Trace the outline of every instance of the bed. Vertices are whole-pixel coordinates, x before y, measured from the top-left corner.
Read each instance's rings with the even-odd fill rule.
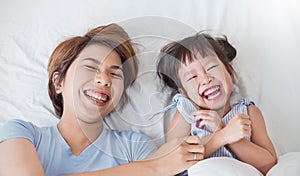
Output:
[[[35,0],[22,1],[13,0],[1,2],[0,35],[0,125],[13,118],[17,118],[31,121],[40,126],[55,124],[57,120],[54,116],[54,111],[47,93],[47,65],[50,54],[58,43],[70,37],[82,34],[94,27],[114,22],[123,26],[137,44],[140,69],[138,79],[134,86],[128,90],[132,103],[128,104],[122,113],[114,112],[105,122],[108,128],[124,130],[133,130],[148,135],[159,146],[165,142],[165,135],[172,116],[172,111],[165,114],[161,114],[150,120],[151,116],[167,105],[170,91],[162,87],[155,74],[156,57],[160,48],[167,43],[193,34],[198,31],[209,30],[216,35],[225,34],[237,49],[238,53],[233,65],[239,77],[237,81],[238,90],[237,94],[253,100],[263,113],[269,134],[274,144],[279,159],[278,164],[271,169],[267,176],[288,175],[300,175],[300,141],[297,136],[300,132],[300,92],[300,74],[297,72],[300,66],[300,11],[300,3],[295,0],[269,0],[261,1],[257,0],[249,1],[244,0],[238,1],[222,0],[218,1],[202,0],[178,1],[170,0],[158,1],[132,0],[127,2],[120,0],[83,0],[71,1],[47,0],[43,1]],[[191,174],[196,173],[207,164],[208,168],[212,163],[223,168],[223,175],[240,175],[227,168],[227,173],[225,166],[244,164],[224,158],[207,160],[202,166],[193,166],[190,170]],[[241,172],[250,173],[249,169]],[[211,172],[206,174],[217,175]]]

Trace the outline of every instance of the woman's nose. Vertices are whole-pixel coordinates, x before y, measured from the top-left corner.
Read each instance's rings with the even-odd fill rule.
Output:
[[[111,80],[109,75],[105,73],[98,71],[96,75],[95,80],[96,84],[102,86],[106,87],[110,87],[111,85]]]

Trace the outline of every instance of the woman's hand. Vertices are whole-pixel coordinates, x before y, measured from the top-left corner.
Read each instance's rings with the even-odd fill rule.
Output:
[[[187,169],[196,163],[204,158],[204,152],[205,150],[199,137],[195,136],[187,136],[189,137],[182,138],[178,138],[166,143],[157,150],[157,152],[149,159],[155,159],[160,161],[156,162],[161,166],[157,166],[164,170],[165,175],[176,174],[181,172]]]
[[[247,136],[251,136],[251,121],[248,115],[240,114],[236,114],[223,129],[224,138],[227,144],[231,144],[240,140]]]
[[[198,128],[203,128],[205,125],[209,127],[213,133],[214,132],[220,130],[224,127],[224,123],[221,121],[221,117],[219,115],[216,111],[208,110],[199,110],[197,111],[192,113],[191,115],[194,116],[193,122],[196,122]]]

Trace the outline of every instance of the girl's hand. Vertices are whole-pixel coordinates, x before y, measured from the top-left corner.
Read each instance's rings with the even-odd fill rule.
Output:
[[[220,130],[224,127],[224,124],[221,120],[221,118],[216,111],[208,110],[199,110],[197,111],[192,113],[191,115],[194,116],[193,122],[195,123],[196,121],[198,129],[199,128],[203,128],[206,124],[213,132]]]
[[[231,119],[227,125],[223,128],[224,138],[227,144],[231,144],[240,140],[247,136],[251,136],[251,121],[248,115],[241,114],[237,114]]]

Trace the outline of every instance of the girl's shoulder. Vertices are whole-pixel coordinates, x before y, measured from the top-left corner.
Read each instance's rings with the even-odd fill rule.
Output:
[[[232,114],[229,116],[233,116],[231,115],[242,113],[248,115],[249,106],[250,107],[255,107],[255,105],[254,101],[246,99],[247,98],[241,98],[236,104],[232,105],[232,108],[229,114]]]
[[[255,105],[254,101],[246,99],[247,98],[241,98],[238,103],[238,105],[246,106]]]

